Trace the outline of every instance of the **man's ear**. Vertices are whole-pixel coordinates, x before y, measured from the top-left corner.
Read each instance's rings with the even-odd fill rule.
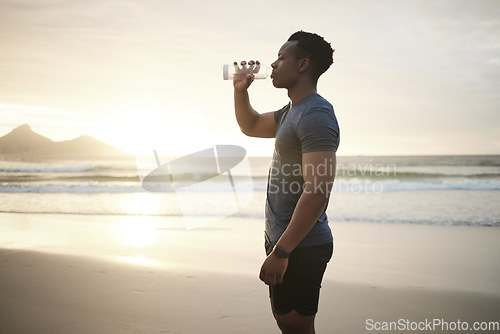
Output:
[[[303,58],[299,60],[299,72],[304,72],[310,69],[310,63],[309,58]]]

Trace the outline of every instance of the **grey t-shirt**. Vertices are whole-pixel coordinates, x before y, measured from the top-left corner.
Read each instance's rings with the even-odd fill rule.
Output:
[[[339,144],[339,126],[332,105],[317,93],[310,95],[293,105],[289,104],[274,113],[277,126],[274,155],[268,178],[265,227],[266,236],[273,246],[277,242],[287,227],[290,221],[297,203],[303,191],[304,181],[302,174],[302,153],[321,151],[336,151]],[[329,227],[326,208],[307,236],[299,243],[298,247],[304,247],[324,244],[333,241],[333,237]]]

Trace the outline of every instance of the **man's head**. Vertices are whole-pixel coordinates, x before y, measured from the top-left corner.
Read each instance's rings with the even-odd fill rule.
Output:
[[[298,31],[289,37],[288,42],[296,41],[297,51],[295,56],[297,59],[308,58],[312,69],[312,78],[316,80],[330,67],[333,62],[333,54],[334,50],[329,43],[324,40],[324,38],[316,34],[302,31]]]
[[[283,44],[278,53],[278,59],[270,65],[274,68],[271,77],[273,80],[273,85],[278,88],[290,88],[296,86],[298,82],[306,80],[315,85],[318,79],[330,66],[333,62],[333,50],[328,42],[318,35],[311,33],[300,31],[291,35],[287,42]]]

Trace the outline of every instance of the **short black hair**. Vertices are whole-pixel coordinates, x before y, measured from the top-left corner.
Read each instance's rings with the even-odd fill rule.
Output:
[[[298,53],[296,56],[298,59],[303,58],[308,58],[311,62],[313,78],[316,80],[330,67],[333,62],[333,55],[334,49],[332,49],[331,44],[324,40],[324,38],[314,33],[301,31],[297,31],[289,37],[288,41],[297,41]]]

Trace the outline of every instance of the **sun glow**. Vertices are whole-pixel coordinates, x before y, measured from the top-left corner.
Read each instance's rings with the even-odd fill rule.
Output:
[[[124,256],[119,258],[121,259],[121,260],[128,263],[145,266],[153,267],[160,266],[162,263],[158,261],[142,256]]]
[[[155,235],[155,225],[151,222],[146,221],[137,217],[126,217],[120,226],[120,230],[122,235],[124,245],[133,246],[131,247],[139,248],[150,247],[154,243]]]
[[[158,106],[144,106],[141,108],[130,108],[128,112],[124,112],[118,117],[114,117],[105,128],[101,137],[105,141],[127,153],[134,154],[142,154],[149,153],[155,150],[164,152],[170,155],[181,155],[186,154],[197,148],[201,145],[199,136],[192,134],[205,133],[207,127],[203,113],[199,109],[184,110],[177,108],[169,108]]]
[[[123,210],[131,214],[144,215],[156,215],[160,214],[168,208],[163,207],[167,204],[165,199],[157,194],[153,194],[146,192],[141,192],[139,193],[132,193],[124,200],[122,204]]]

